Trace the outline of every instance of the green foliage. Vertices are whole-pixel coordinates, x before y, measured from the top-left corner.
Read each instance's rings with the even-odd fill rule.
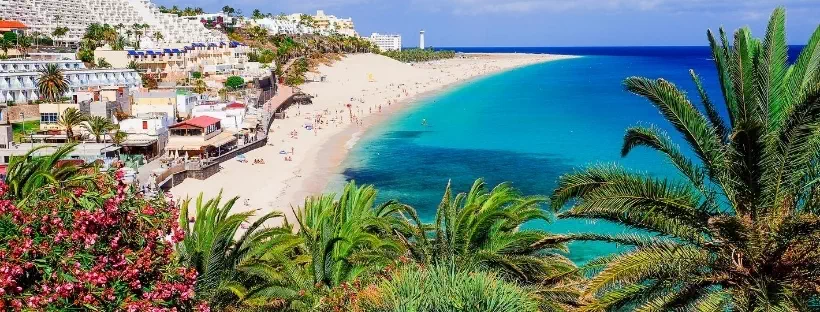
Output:
[[[159,11],[162,13],[176,14],[178,16],[192,16],[201,15],[205,13],[204,9],[200,7],[185,7],[184,9],[180,9],[175,5],[170,8],[163,6],[159,6]]]
[[[69,29],[66,27],[62,26],[58,26],[53,30],[51,34],[56,38],[59,38],[64,36],[68,33]]]
[[[680,135],[691,152],[683,153],[659,127],[631,127],[625,135],[622,153],[626,157],[635,147],[646,147],[657,151],[679,170],[681,179],[659,179],[638,174],[616,166],[597,166],[562,176],[551,200],[555,210],[571,204],[559,217],[609,220],[643,232],[630,236],[578,235],[578,240],[600,240],[632,246],[632,251],[591,262],[588,269],[592,276],[584,291],[584,297],[592,299],[584,309],[590,311],[630,310],[673,311],[805,311],[809,301],[817,300],[820,268],[820,200],[820,172],[815,168],[820,159],[820,26],[816,29],[795,63],[788,65],[784,10],[778,7],[772,15],[764,39],[753,38],[747,28],[738,29],[731,43],[721,28],[718,40],[710,30],[708,36],[728,117],[727,121],[704,91],[698,76],[691,72],[700,102],[699,108],[683,92],[667,80],[630,77],[624,83],[627,90],[650,101]]]
[[[226,79],[225,83],[225,87],[230,89],[235,90],[243,86],[245,82],[243,78],[238,76],[231,76]]]
[[[87,116],[74,107],[69,107],[62,112],[58,120],[58,125],[64,128],[66,134],[69,141],[73,141],[75,139],[74,132],[74,127],[81,126],[83,122],[87,120]]]
[[[82,62],[93,64],[94,62],[94,53],[93,49],[81,47],[77,52],[77,56],[79,60],[84,61]]]
[[[100,58],[97,60],[97,64],[96,67],[99,68],[110,68],[113,66],[104,58]]]
[[[4,33],[3,34],[3,38],[4,40],[13,44],[16,44],[18,38],[17,33],[13,32],[6,32]]]
[[[424,62],[437,60],[454,58],[457,54],[453,51],[447,50],[436,50],[428,48],[429,49],[404,49],[400,51],[392,50],[380,52],[381,54],[399,61],[408,63],[415,62]]]
[[[223,6],[222,11],[224,13],[229,16],[231,16],[236,13],[236,9],[235,9],[231,7],[226,5],[227,6]]]
[[[376,206],[375,201],[377,191],[370,185],[358,187],[351,181],[346,187],[337,201],[334,194],[329,194],[307,198],[302,208],[295,212],[300,228],[299,235],[303,238],[306,250],[311,259],[311,271],[314,284],[332,287],[356,279],[362,275],[378,271],[384,266],[393,262],[404,253],[404,249],[392,232],[392,226],[400,220],[395,213],[407,207],[391,201]]]
[[[246,229],[242,229],[242,224],[247,223],[254,213],[250,212],[230,214],[231,209],[238,198],[233,198],[222,204],[221,193],[214,198],[204,202],[201,193],[195,203],[195,211],[190,210],[191,199],[185,199],[181,204],[179,223],[185,234],[185,239],[177,245],[180,261],[188,267],[195,268],[198,273],[195,290],[198,298],[209,301],[212,307],[222,309],[229,307],[248,309],[267,309],[279,307],[282,299],[295,299],[295,292],[286,287],[290,284],[288,270],[296,270],[293,256],[302,240],[292,233],[292,229],[286,222],[282,227],[264,228],[263,225],[266,221],[282,217],[282,213],[274,212],[265,215],[256,220]],[[189,222],[191,215],[195,221]]]
[[[198,71],[195,71],[191,73],[191,77],[195,79],[201,79],[202,77],[202,73]]]
[[[425,268],[420,268],[416,266],[409,266],[393,274],[391,279],[381,283],[372,296],[362,296],[360,306],[363,311],[384,312],[415,311],[441,312],[458,311],[493,312],[529,312],[546,311],[539,309],[539,299],[536,294],[528,289],[506,281],[493,273],[472,272],[455,269],[451,267],[436,266]]]
[[[306,59],[302,58],[295,61],[290,69],[287,73],[285,77],[285,84],[289,86],[297,86],[303,84],[305,81],[305,76],[308,70],[308,63]]]
[[[97,116],[89,116],[82,125],[83,128],[95,137],[95,142],[99,143],[104,141],[104,136],[114,130],[118,129],[118,127],[105,117]]]
[[[26,121],[22,122],[12,123],[12,130],[15,135],[19,134],[20,135],[27,135],[34,132],[39,131],[40,127],[40,120],[32,120],[30,121]],[[19,140],[15,140],[16,142],[20,142]]]
[[[53,156],[16,158],[11,166],[7,181],[16,185],[0,185],[0,268],[4,268],[0,297],[0,304],[5,310],[44,311],[208,311],[208,307],[193,300],[193,287],[196,273],[179,265],[175,260],[172,242],[179,237],[173,222],[168,222],[176,212],[175,207],[163,198],[146,199],[118,180],[115,174],[98,172],[92,168],[83,171],[76,166],[57,163],[73,146],[68,146]]]
[[[193,92],[201,94],[202,94],[208,91],[207,85],[204,80],[200,79],[196,79],[194,83]]]
[[[37,80],[38,91],[39,91],[41,97],[48,101],[54,102],[61,98],[64,93],[68,91],[69,87],[68,81],[61,70],[57,64],[46,64],[39,72],[39,76]]]
[[[17,206],[25,206],[28,199],[35,191],[49,185],[59,186],[63,190],[78,187],[88,188],[93,185],[92,175],[83,174],[84,167],[69,163],[61,163],[71,152],[77,144],[67,144],[57,148],[51,154],[41,156],[37,155],[46,147],[39,147],[30,151],[23,156],[12,156],[9,161],[5,182],[8,186],[8,192],[19,200]]]
[[[252,11],[251,18],[255,20],[256,20],[264,18],[265,16],[259,9],[255,9]]]
[[[457,268],[461,270],[490,272],[502,278],[528,285],[535,285],[551,311],[569,311],[576,304],[580,290],[578,285],[582,280],[575,265],[561,254],[567,251],[565,244],[566,237],[553,235],[541,230],[519,230],[526,223],[540,220],[549,222],[549,214],[541,207],[546,198],[535,196],[523,196],[508,183],[502,183],[488,191],[483,180],[479,179],[472,186],[469,191],[452,196],[449,184],[446,189],[442,200],[436,212],[434,224],[423,224],[413,210],[408,210],[398,231],[407,237],[408,247],[413,258],[424,265]]]
[[[14,42],[6,40],[5,38],[1,39],[0,40],[0,50],[4,51],[2,56],[5,58],[8,56],[8,50],[12,49],[14,46]]]
[[[415,225],[408,228],[406,232],[411,235],[413,243],[412,251],[415,258],[421,263],[446,265],[483,270],[496,271],[506,278],[521,280],[523,282],[536,283],[575,271],[574,265],[559,253],[566,251],[566,247],[557,241],[558,237],[542,231],[518,231],[524,223],[538,220],[549,221],[549,215],[541,206],[547,199],[536,196],[523,196],[508,183],[502,183],[488,191],[483,180],[479,179],[472,186],[469,191],[452,196],[449,184],[436,213],[434,224],[421,224],[416,216],[409,218]]]
[[[248,54],[249,60],[251,62],[258,62],[264,64],[268,64],[272,62],[276,59],[276,55],[273,50],[267,49],[263,49],[259,52],[252,52]]]

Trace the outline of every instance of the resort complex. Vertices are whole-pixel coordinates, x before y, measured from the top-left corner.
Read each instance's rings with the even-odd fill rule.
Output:
[[[402,20],[407,42],[384,21],[357,21],[361,36],[352,19],[323,12],[272,13],[291,4],[268,3],[262,8],[248,8],[246,3],[202,3],[223,6],[218,13],[195,7],[166,6],[146,0],[0,0],[0,311],[315,312],[587,312],[672,311],[693,312],[820,311],[820,51],[820,25],[814,20],[797,22],[796,38],[786,36],[786,8],[774,8],[762,38],[748,28],[708,30],[704,46],[641,46],[549,48],[480,47],[444,49],[503,29],[509,43],[521,29],[514,12],[577,16],[580,6],[546,10],[539,4],[513,5],[457,1],[423,12],[409,11],[403,2],[331,2],[336,12],[398,13],[396,20],[417,14],[490,24],[494,30],[457,37],[450,22]],[[649,27],[628,8],[614,3],[606,19],[643,27],[631,33],[671,36],[668,25]],[[636,14],[659,14],[651,20],[675,20],[690,27],[695,22],[677,15],[691,14],[646,7]],[[820,13],[820,6],[798,1],[798,16]],[[728,6],[704,3],[697,6],[716,12]],[[541,25],[556,22],[529,18],[526,22]],[[317,9],[310,0],[299,7]],[[758,3],[741,8],[757,12]]]
[[[174,14],[163,13],[149,0],[84,0],[70,1],[48,0],[10,0],[0,2],[0,19],[18,21],[28,26],[28,31],[51,35],[57,29],[63,27],[67,28],[67,33],[52,39],[74,44],[78,44],[89,25],[95,23],[116,26],[123,36],[128,33],[131,38],[146,41],[142,46],[160,45],[166,43],[213,42],[226,41],[225,35],[212,30],[206,29],[199,21],[182,18]],[[162,38],[158,40],[153,33],[160,33]],[[145,34],[141,37],[138,33]]]
[[[93,69],[86,68],[83,62],[76,60],[44,61],[31,60],[0,60],[0,102],[6,103],[23,104],[41,99],[37,82],[43,69],[50,65],[55,66],[63,71],[68,87],[63,96],[68,97],[75,97],[78,92],[90,90],[95,88],[114,87],[121,87],[131,91],[142,86],[142,81],[136,70],[125,68],[124,66],[119,68]]]

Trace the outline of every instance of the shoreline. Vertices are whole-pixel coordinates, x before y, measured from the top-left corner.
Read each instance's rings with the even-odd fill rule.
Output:
[[[425,99],[435,97],[452,90],[473,83],[478,80],[494,76],[525,67],[541,64],[548,62],[581,57],[573,55],[561,55],[549,54],[559,58],[510,67],[476,76],[463,80],[449,83],[402,100],[382,112],[369,115],[364,118],[362,127],[350,125],[344,130],[331,136],[326,144],[321,147],[313,159],[308,161],[314,165],[307,168],[315,168],[303,176],[304,180],[300,187],[289,199],[292,204],[294,200],[330,191],[338,191],[327,189],[334,176],[342,173],[344,161],[349,158],[352,149],[361,141],[362,137],[375,127],[381,125],[397,115],[417,106]],[[521,55],[538,55],[540,54],[517,53],[464,53],[468,55],[504,54]],[[358,136],[353,146],[347,146],[354,136]]]
[[[245,154],[247,159],[263,159],[266,163],[258,165],[229,160],[220,164],[221,170],[207,180],[187,179],[170,190],[175,198],[196,197],[201,191],[205,198],[215,197],[222,190],[224,199],[240,197],[232,209],[234,213],[252,211],[256,213],[251,222],[261,215],[280,211],[289,224],[296,224],[294,209],[303,204],[305,198],[326,191],[333,177],[337,177],[351,149],[371,128],[420,103],[422,99],[436,96],[453,88],[471,83],[476,80],[523,67],[552,61],[580,57],[565,55],[507,53],[496,54],[478,53],[459,58],[407,64],[380,55],[370,54],[354,54],[328,65],[320,65],[316,72],[327,77],[326,81],[305,84],[299,87],[307,94],[314,95],[313,104],[291,107],[285,112],[286,118],[275,120],[269,131],[268,144]],[[282,217],[265,223],[274,226],[283,223]]]

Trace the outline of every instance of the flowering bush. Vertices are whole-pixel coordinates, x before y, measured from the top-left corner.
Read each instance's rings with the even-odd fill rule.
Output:
[[[132,189],[121,183],[121,175],[98,173],[93,190],[80,188],[62,189],[58,186],[48,186],[32,191],[24,205],[18,208],[18,198],[13,197],[4,183],[0,182],[0,310],[25,311],[90,310],[121,311],[209,311],[208,305],[193,300],[196,271],[177,265],[172,244],[183,239],[183,233],[177,225],[177,212],[172,201],[158,199],[148,200],[134,193]]]

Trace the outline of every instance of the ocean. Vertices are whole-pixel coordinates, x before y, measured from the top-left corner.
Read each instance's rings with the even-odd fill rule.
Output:
[[[456,191],[466,191],[476,178],[484,178],[490,186],[508,180],[524,194],[550,195],[560,175],[593,164],[616,164],[658,177],[679,178],[675,169],[660,156],[646,149],[638,149],[624,159],[619,156],[623,135],[628,127],[639,124],[655,124],[669,131],[681,143],[671,127],[649,102],[624,90],[621,82],[630,75],[667,79],[685,90],[694,104],[699,105],[697,93],[688,73],[690,68],[699,74],[713,102],[722,100],[715,70],[708,47],[595,47],[591,48],[448,48],[461,52],[504,52],[569,54],[583,57],[534,65],[478,79],[424,99],[368,131],[354,147],[343,165],[345,169],[336,181],[349,180],[377,186],[381,200],[396,199],[417,209],[424,220],[431,221],[449,180]],[[542,229],[555,233],[627,233],[629,229],[603,221],[555,220],[551,222],[533,222],[525,227]],[[608,243],[585,242],[570,244],[569,258],[579,264],[618,251],[619,247]],[[801,47],[792,47],[790,55],[794,58]]]

